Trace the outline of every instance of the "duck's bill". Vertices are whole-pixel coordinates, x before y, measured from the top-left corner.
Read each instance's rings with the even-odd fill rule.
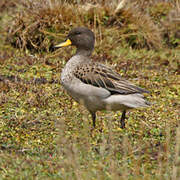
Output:
[[[56,48],[64,47],[69,46],[72,44],[72,43],[70,39],[67,39],[66,41],[54,46]]]

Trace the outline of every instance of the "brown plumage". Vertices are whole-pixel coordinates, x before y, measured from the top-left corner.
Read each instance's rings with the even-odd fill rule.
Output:
[[[90,84],[94,86],[104,88],[110,91],[112,95],[113,94],[124,94],[143,93],[148,93],[148,91],[142,88],[136,86],[132,84],[128,81],[124,79],[117,73],[110,68],[104,65],[90,61],[90,62],[85,63],[78,66],[77,67],[74,71],[74,75],[78,78],[83,82],[87,84]]]

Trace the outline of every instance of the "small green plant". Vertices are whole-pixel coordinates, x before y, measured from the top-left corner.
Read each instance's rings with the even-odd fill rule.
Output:
[[[180,179],[180,144],[179,97],[180,91],[179,80],[180,68],[179,61],[180,57],[179,50],[179,26],[176,20],[178,7],[172,2],[170,6],[162,2],[160,7],[159,1],[134,1],[139,4],[134,7],[134,12],[131,4],[114,14],[116,7],[115,1],[102,1],[88,5],[81,1],[55,1],[51,0],[35,1],[27,1],[1,0],[0,6],[0,61],[0,179],[113,179]],[[126,130],[119,127],[120,112],[98,112],[97,129],[91,129],[91,118],[86,110],[69,97],[60,84],[60,78],[61,70],[74,51],[74,48],[60,49],[54,53],[49,52],[50,46],[64,38],[67,32],[75,26],[87,26],[95,32],[96,38],[96,45],[93,59],[98,62],[111,64],[121,75],[139,86],[147,88],[150,92],[147,98],[153,104],[150,108],[131,111],[127,113]],[[152,7],[154,15],[161,12],[156,21],[148,13]],[[159,29],[158,20],[162,20],[162,29]],[[16,6],[9,6],[12,2]],[[163,12],[162,7],[168,10]],[[113,6],[107,6],[110,2]],[[171,6],[173,10],[168,11]],[[2,10],[5,4],[6,8]]]

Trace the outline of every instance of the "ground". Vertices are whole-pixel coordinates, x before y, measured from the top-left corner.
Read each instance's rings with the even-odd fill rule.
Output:
[[[133,15],[130,7],[113,15],[113,6],[108,8],[104,5],[89,6],[89,10],[84,11],[84,5],[78,4],[74,1],[61,5],[59,9],[50,0],[51,4],[39,5],[26,6],[25,1],[9,1],[3,0],[0,5],[1,10],[0,15],[0,123],[0,179],[133,179],[180,179],[180,122],[178,118],[180,106],[180,81],[179,76],[180,62],[179,39],[178,32],[179,24],[172,22],[172,7],[177,1],[172,4],[163,1],[148,7],[149,16],[144,17],[143,21],[148,23],[142,26],[139,13]],[[79,25],[88,26],[96,33],[96,44],[92,59],[111,66],[125,78],[137,85],[151,91],[145,97],[153,104],[148,108],[132,110],[127,113],[126,128],[121,130],[119,122],[122,112],[112,112],[106,111],[97,113],[97,127],[93,129],[90,115],[84,107],[76,103],[64,90],[60,83],[60,74],[67,61],[75,52],[75,47],[69,47],[53,52],[51,47],[58,42],[63,40],[71,28]],[[137,11],[147,4],[140,4],[135,11]],[[75,7],[79,7],[78,13],[71,10]],[[159,23],[164,26],[159,30]],[[150,22],[153,26],[147,26]],[[58,24],[55,20],[62,23]]]

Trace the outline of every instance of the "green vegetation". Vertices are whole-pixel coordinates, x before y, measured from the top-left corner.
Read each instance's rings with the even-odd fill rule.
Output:
[[[61,1],[45,0],[41,1],[11,0],[1,0],[0,5],[0,179],[89,179],[93,180],[126,179],[134,180],[145,179],[170,179],[174,180],[180,178],[180,122],[179,117],[180,103],[180,24],[178,20],[180,7],[177,0],[169,2],[154,0],[136,0],[132,3],[127,3],[124,8],[115,11],[118,4],[111,0],[111,6],[109,0],[98,3],[94,0],[92,4],[86,4],[81,1]],[[111,65],[124,77],[136,84],[151,91],[147,98],[153,105],[149,108],[134,110],[129,112],[125,130],[119,127],[120,112],[98,112],[97,129],[92,129],[91,117],[85,108],[71,99],[63,89],[59,81],[62,68],[75,51],[74,47],[69,47],[52,52],[53,45],[63,40],[71,28],[77,26],[86,26],[92,29],[96,35],[96,45],[93,60]]]

